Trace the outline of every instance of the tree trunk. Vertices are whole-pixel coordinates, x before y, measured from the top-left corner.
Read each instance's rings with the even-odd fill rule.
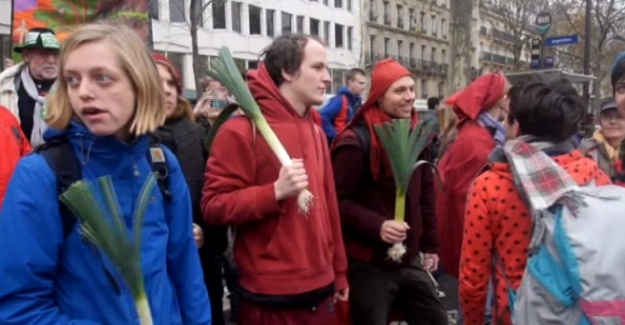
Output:
[[[452,0],[450,4],[451,6],[451,52],[451,67],[448,82],[450,86],[450,91],[454,92],[467,86],[468,82],[470,81],[472,33],[472,24],[473,0]]]
[[[203,66],[200,61],[199,53],[198,36],[198,21],[202,16],[202,9],[201,0],[190,0],[190,28],[192,48],[192,63],[194,75],[194,79],[197,99],[201,98],[204,90],[200,87],[200,80],[202,76],[207,72],[202,70]],[[197,12],[198,8],[200,8],[200,12]],[[200,5],[196,4],[200,1]]]

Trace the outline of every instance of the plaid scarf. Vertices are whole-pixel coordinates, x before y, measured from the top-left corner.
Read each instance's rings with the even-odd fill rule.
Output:
[[[516,187],[531,212],[533,224],[532,236],[528,253],[533,254],[542,241],[546,227],[544,220],[552,214],[549,208],[556,204],[560,204],[567,207],[574,215],[583,204],[582,197],[575,192],[581,188],[569,174],[552,160],[545,152],[560,145],[549,142],[540,142],[528,136],[524,136],[514,140],[508,141],[503,148],[503,152],[510,165]]]

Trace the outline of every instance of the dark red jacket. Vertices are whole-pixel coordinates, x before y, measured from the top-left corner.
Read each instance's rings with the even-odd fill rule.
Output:
[[[394,219],[395,195],[395,184],[392,176],[380,176],[380,180],[373,180],[367,163],[369,158],[364,157],[360,142],[351,129],[347,129],[336,139],[332,155],[340,211],[348,257],[361,262],[371,262],[378,265],[391,265],[396,263],[387,261],[387,251],[390,245],[382,241],[380,231],[383,221]],[[407,262],[416,257],[420,251],[428,253],[438,253],[438,240],[436,222],[433,175],[431,169],[422,167],[416,170],[413,174],[406,199],[406,221],[411,227],[405,242],[408,252],[403,262]]]
[[[346,272],[347,264],[341,230],[329,152],[323,132],[314,123],[310,113],[301,118],[282,95],[262,66],[258,71],[249,73],[249,86],[269,124],[292,158],[303,158],[309,181],[309,189],[315,197],[309,215],[305,217],[299,213],[296,197],[277,203],[274,192],[274,183],[278,178],[281,165],[263,138],[246,117],[233,118],[224,124],[212,144],[210,157],[208,161],[202,200],[202,209],[208,225],[236,225],[236,235],[234,245],[234,257],[241,274],[240,285],[251,293],[267,295],[288,295],[305,293],[322,288],[334,283],[337,290],[347,288]]]
[[[468,190],[471,184],[487,164],[490,153],[497,146],[489,130],[474,121],[468,120],[460,126],[457,137],[450,145],[440,160],[438,167],[444,186],[443,192],[438,192],[436,201],[439,235],[442,239],[440,247],[440,263],[443,269],[454,277],[458,277],[461,248],[463,236],[464,218]]]

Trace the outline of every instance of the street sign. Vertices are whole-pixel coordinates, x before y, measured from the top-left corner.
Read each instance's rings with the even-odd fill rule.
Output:
[[[531,69],[535,69],[540,68],[542,40],[538,38],[534,38],[531,42],[531,62],[530,67]]]
[[[535,23],[538,28],[539,32],[544,35],[547,33],[551,26],[552,22],[552,17],[550,13],[548,12],[540,12],[536,17]]]
[[[545,39],[545,46],[557,46],[575,44],[579,43],[579,35],[567,35],[565,36],[560,36],[550,37]]]
[[[554,58],[552,57],[546,57],[544,58],[543,67],[546,68],[553,68],[555,64]]]

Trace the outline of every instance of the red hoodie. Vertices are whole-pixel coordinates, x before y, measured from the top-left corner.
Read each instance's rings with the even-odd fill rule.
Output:
[[[265,68],[261,66],[258,70],[248,73],[249,87],[263,114],[290,156],[294,158],[303,158],[309,181],[309,189],[315,197],[309,215],[305,217],[299,213],[295,197],[280,202],[276,201],[273,184],[278,178],[281,165],[261,135],[253,127],[249,119],[245,117],[234,118],[225,123],[219,131],[211,147],[211,155],[208,161],[202,200],[202,211],[208,224],[237,226],[234,246],[234,256],[241,275],[239,284],[250,293],[269,295],[288,295],[305,293],[325,287],[334,282],[336,291],[347,288],[346,272],[347,267],[329,152],[324,133],[314,124],[311,113],[301,117],[280,93]]]

